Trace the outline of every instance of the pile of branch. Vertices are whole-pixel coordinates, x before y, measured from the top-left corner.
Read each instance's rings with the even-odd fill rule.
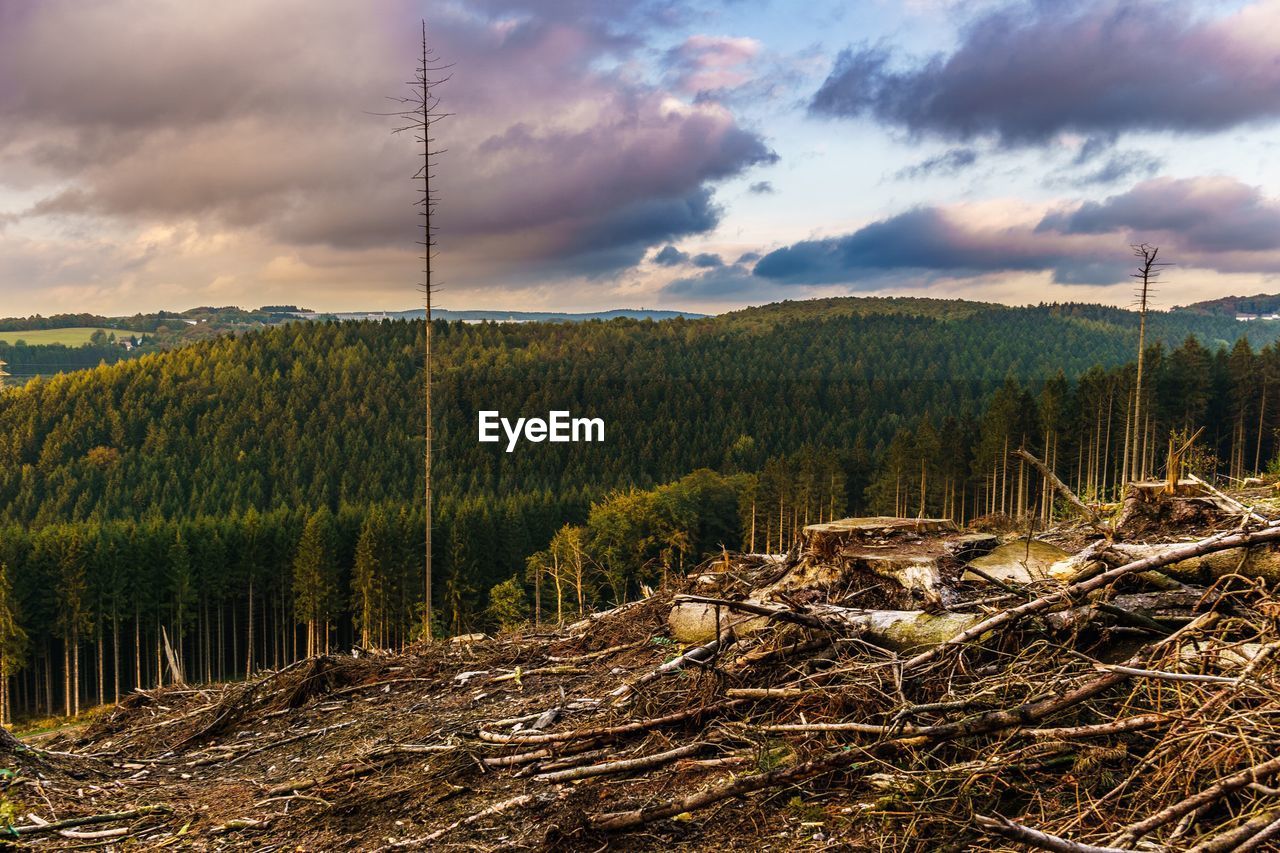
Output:
[[[477,730],[489,766],[553,785],[611,776],[663,778],[666,792],[589,813],[583,831],[613,833],[636,830],[759,793],[807,791],[814,796],[833,783],[860,816],[843,831],[895,849],[955,842],[958,836],[988,847],[1003,839],[1051,850],[1244,850],[1280,836],[1280,788],[1267,784],[1280,775],[1279,600],[1263,581],[1227,577],[1211,587],[1151,585],[1160,568],[1226,550],[1260,547],[1280,540],[1280,526],[1269,522],[1191,542],[1144,547],[1139,558],[1126,560],[1107,538],[1089,549],[1087,570],[1072,583],[1028,590],[941,641],[907,651],[889,649],[868,636],[868,611],[829,605],[792,606],[702,595],[678,598],[769,622],[746,642],[726,632],[636,677],[563,726]],[[701,773],[680,774],[695,756]],[[619,696],[629,699],[626,716],[619,718]]]

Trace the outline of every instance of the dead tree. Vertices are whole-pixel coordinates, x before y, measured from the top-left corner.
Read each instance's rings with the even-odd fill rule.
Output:
[[[391,99],[404,108],[389,114],[407,122],[392,132],[411,133],[415,141],[421,145],[421,165],[411,180],[421,183],[421,194],[416,203],[422,224],[422,279],[419,284],[425,307],[425,337],[423,361],[425,409],[425,486],[424,490],[425,508],[425,553],[423,621],[423,636],[432,639],[432,537],[433,515],[432,484],[433,452],[432,379],[432,295],[437,289],[432,276],[436,229],[432,221],[437,200],[432,187],[434,158],[444,150],[435,148],[431,130],[435,123],[449,115],[439,111],[440,98],[435,94],[436,87],[448,81],[451,75],[443,73],[451,66],[442,64],[428,44],[425,19],[422,23],[421,55],[413,80],[408,83],[409,95]]]
[[[1146,316],[1153,287],[1161,272],[1161,268],[1170,265],[1157,260],[1159,248],[1146,243],[1132,245],[1134,255],[1139,259],[1138,270],[1130,275],[1138,281],[1137,297],[1139,312],[1139,332],[1136,375],[1132,421],[1132,464],[1128,465],[1131,479],[1139,480],[1144,477],[1146,429],[1142,422],[1142,391],[1144,367],[1145,333]]]

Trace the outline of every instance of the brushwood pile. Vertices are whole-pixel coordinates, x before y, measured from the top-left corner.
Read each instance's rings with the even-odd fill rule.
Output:
[[[457,850],[875,850],[1280,851],[1280,505],[1269,488],[1225,494],[1197,480],[1134,484],[1122,506],[1090,507],[1051,527],[997,520],[960,530],[947,520],[868,518],[813,525],[790,555],[721,555],[666,589],[561,628],[456,638],[404,650],[319,656],[242,683],[138,691],[85,726],[36,740],[4,740],[3,831],[10,843],[48,849]]]

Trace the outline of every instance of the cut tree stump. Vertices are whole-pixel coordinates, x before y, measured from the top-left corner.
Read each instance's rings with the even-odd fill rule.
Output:
[[[1069,556],[1067,552],[1049,543],[1037,540],[1029,542],[1022,540],[1000,546],[986,555],[970,561],[969,565],[980,570],[984,574],[1002,581],[1017,583],[1029,583],[1044,580],[1049,577],[1049,569],[1055,564]],[[984,578],[973,572],[966,571],[960,579],[966,581],[988,582]]]

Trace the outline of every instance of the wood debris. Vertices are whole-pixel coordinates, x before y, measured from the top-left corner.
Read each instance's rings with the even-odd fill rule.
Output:
[[[243,684],[139,692],[88,726],[41,743],[4,745],[15,774],[0,783],[23,806],[10,834],[49,849],[115,839],[147,847],[337,849],[513,849],[598,850],[829,849],[1140,851],[1276,849],[1280,828],[1280,597],[1267,571],[1280,543],[1280,523],[1233,498],[1183,480],[1171,491],[1139,483],[1116,523],[1096,514],[1047,534],[1065,557],[1031,571],[1030,558],[1059,552],[927,520],[859,519],[813,527],[803,547],[787,558],[720,556],[665,590],[562,629],[440,643],[395,652],[321,656]],[[1004,557],[971,564],[1002,548],[1015,560],[1020,543],[1029,571],[992,571]]]

